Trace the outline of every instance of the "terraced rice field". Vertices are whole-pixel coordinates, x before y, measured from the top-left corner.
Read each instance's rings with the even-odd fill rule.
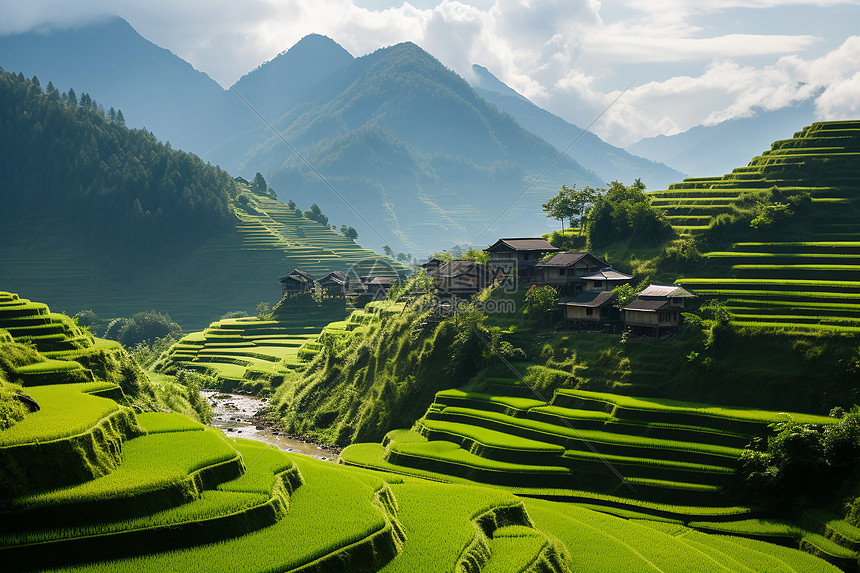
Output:
[[[36,355],[20,368],[28,372],[26,392],[42,407],[0,434],[0,561],[13,571],[228,571],[349,570],[403,572],[452,570],[485,571],[604,571],[609,564],[635,569],[653,561],[668,570],[731,569],[741,559],[765,559],[775,550],[789,571],[836,571],[823,560],[789,549],[738,548],[716,552],[671,553],[688,545],[674,541],[675,531],[665,532],[571,505],[518,497],[514,492],[535,494],[534,488],[487,488],[433,472],[388,464],[398,472],[462,482],[454,485],[324,462],[283,452],[261,443],[234,439],[179,414],[159,412],[137,414],[116,402],[123,397],[118,387],[97,380],[69,384],[56,379],[60,361]],[[430,463],[463,464],[481,478],[490,472],[570,479],[570,460],[583,452],[572,444],[584,436],[620,448],[638,446],[660,451],[673,445],[665,436],[641,437],[584,427],[578,436],[545,421],[547,405],[534,400],[450,391],[441,393],[434,408],[441,415],[425,419],[425,430],[480,445],[472,453],[449,441],[427,442],[427,437],[410,431],[392,432],[388,450],[409,457],[411,448]],[[376,303],[324,328],[333,336],[348,336],[397,306]],[[850,550],[829,538],[857,539],[850,526],[826,516],[823,532],[806,535],[803,542],[836,553]],[[687,517],[710,522],[726,516],[749,517],[749,508],[687,507]],[[725,418],[732,425],[760,419],[762,413],[714,410],[698,404],[695,415]],[[732,446],[713,438],[684,455],[719,458],[733,452]],[[480,417],[493,424],[518,419],[532,434],[519,436],[472,422]],[[627,399],[614,407],[675,412],[684,406],[674,403],[644,404]],[[576,400],[599,402],[600,396],[578,394],[559,397],[569,418]],[[37,309],[49,314],[48,309],[9,295],[3,298],[8,307]],[[640,510],[685,512],[680,506],[626,504]],[[243,332],[272,337],[267,325],[248,322]],[[614,417],[612,412],[582,410],[588,423]],[[716,536],[696,533],[698,544],[718,543]],[[706,467],[704,459],[662,464]],[[591,494],[588,501],[610,503],[612,495]],[[629,479],[638,488],[652,487],[647,478]],[[543,458],[562,460],[561,465],[540,467]],[[590,544],[597,560],[582,553],[583,544]],[[697,493],[716,494],[714,486],[700,486]],[[618,543],[636,550],[617,554]],[[574,498],[572,490],[548,490]],[[687,426],[672,431],[695,432]]]
[[[446,474],[472,481],[505,486],[520,493],[588,499],[593,493],[591,502],[689,519],[689,508],[677,512],[661,506],[667,502],[699,507],[709,520],[754,513],[754,508],[727,508],[721,488],[732,478],[744,446],[754,437],[766,433],[768,423],[786,418],[786,414],[754,410],[721,408],[711,405],[636,398],[572,390],[557,390],[550,404],[536,400],[498,396],[454,390],[438,392],[420,425],[420,434],[391,434],[381,449],[364,445],[350,446],[341,455],[345,462],[368,467],[426,476]],[[797,421],[827,424],[834,422],[830,418],[800,414],[790,414]],[[627,498],[622,503],[612,496]]]
[[[860,330],[860,224],[857,209],[857,166],[860,162],[860,122],[817,122],[796,134],[792,139],[775,142],[770,150],[755,158],[748,165],[722,177],[689,179],[671,186],[669,190],[652,193],[652,204],[664,210],[679,233],[695,233],[709,227],[715,214],[732,211],[732,203],[744,193],[759,193],[775,185],[785,191],[802,190],[810,193],[813,205],[801,215],[806,223],[805,242],[789,236],[770,242],[738,242],[729,249],[705,253],[707,275],[680,279],[677,283],[706,297],[724,299],[735,325],[808,332],[857,334]]]
[[[323,346],[318,340],[323,333],[339,336],[349,336],[373,320],[384,304],[380,302],[371,303],[363,310],[352,311],[346,319],[331,321],[332,316],[347,315],[345,301],[328,301],[324,307],[311,306],[310,311],[281,312],[272,320],[261,320],[254,318],[241,318],[216,321],[203,331],[188,334],[170,348],[168,360],[179,367],[203,372],[215,377],[225,392],[259,380],[274,385],[292,372],[301,371]]]
[[[860,555],[860,530],[834,516],[818,517],[817,525],[801,525],[758,518],[761,513],[756,507],[731,505],[723,490],[732,480],[743,447],[756,436],[766,435],[768,424],[789,417],[803,423],[832,424],[832,418],[795,413],[783,413],[572,390],[557,390],[550,404],[533,399],[453,390],[440,391],[419,425],[419,432],[401,430],[390,432],[382,444],[355,444],[342,451],[341,461],[350,465],[457,484],[489,484],[525,497],[525,504],[538,527],[566,544],[574,560],[589,558],[608,571],[630,566],[633,555],[661,571],[732,571],[827,570],[829,566],[810,555],[785,554],[761,540],[803,547],[841,566]],[[639,521],[625,521],[626,534],[608,534],[585,507]],[[751,540],[738,540],[720,535],[707,535],[693,529],[720,534],[748,536]],[[570,544],[568,535],[575,530],[579,544],[589,539],[587,546]],[[553,504],[538,498],[569,502]],[[536,547],[540,540],[526,535]],[[655,521],[673,524],[662,528]]]

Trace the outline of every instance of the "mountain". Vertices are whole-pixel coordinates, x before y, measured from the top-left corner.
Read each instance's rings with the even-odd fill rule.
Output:
[[[62,92],[72,88],[88,93],[99,102],[122,110],[129,126],[145,127],[163,141],[170,141],[175,147],[202,153],[214,136],[213,114],[223,115],[225,106],[250,119],[240,100],[234,96],[229,97],[216,82],[168,50],[159,47],[140,36],[125,20],[114,18],[77,28],[30,32],[0,37],[0,64],[6,71],[21,72],[27,77],[38,76],[46,85],[49,80]]]
[[[558,156],[558,150],[486,101],[461,78],[416,45],[404,42],[359,58],[307,90],[297,103],[272,123],[280,135],[261,128],[258,141],[251,146],[243,139],[234,143],[236,155],[247,149],[235,169],[248,172],[253,167],[269,174],[272,185],[283,196],[304,204],[315,200],[338,220],[356,221],[356,209],[366,221],[355,225],[364,235],[400,249],[425,251],[445,247],[453,242],[480,243],[491,240],[480,233],[544,170],[548,171],[503,218],[493,233],[528,234],[545,231],[549,225],[539,205],[563,183],[601,184],[601,178],[572,159]],[[302,154],[302,160],[281,141],[281,135]]]
[[[703,177],[729,173],[737,166],[744,165],[753,157],[769,147],[772,141],[792,138],[794,126],[812,124],[815,120],[814,102],[812,98],[796,106],[773,111],[758,110],[754,116],[728,120],[713,126],[697,126],[676,135],[647,138],[625,148],[631,153],[648,157],[671,166],[694,177]]]
[[[309,34],[288,50],[243,76],[231,88],[240,94],[265,117],[274,119],[293,106],[300,98],[302,94],[335,72],[349,65],[354,59],[351,54],[330,38],[316,34]]]
[[[684,178],[684,174],[663,164],[635,155],[605,142],[593,133],[588,132],[537,106],[498,79],[486,68],[476,64],[472,68],[475,77],[472,86],[478,94],[494,104],[502,111],[511,115],[524,127],[561,150],[565,149],[573,142],[568,154],[578,162],[594,171],[606,182],[617,180],[629,184],[639,177],[650,189],[664,189],[669,185]]]

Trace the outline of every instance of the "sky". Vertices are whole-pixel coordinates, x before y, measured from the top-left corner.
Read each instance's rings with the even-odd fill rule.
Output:
[[[329,36],[357,57],[406,40],[416,43],[466,79],[471,79],[471,64],[480,64],[538,105],[582,127],[587,127],[610,143],[624,147],[644,137],[674,134],[698,125],[709,125],[813,99],[818,120],[860,118],[860,0],[410,0],[145,0],[0,0],[0,35],[40,29],[81,25],[106,16],[121,16],[146,38],[178,55],[226,87],[312,32]]]

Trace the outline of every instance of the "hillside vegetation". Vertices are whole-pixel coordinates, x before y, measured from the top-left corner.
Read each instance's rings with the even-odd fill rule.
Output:
[[[252,312],[260,301],[277,301],[280,297],[279,278],[297,267],[322,277],[330,271],[354,269],[358,277],[379,257],[323,224],[304,217],[300,211],[274,199],[268,189],[254,190],[191,154],[171,149],[144,130],[131,130],[108,118],[98,104],[73,104],[66,93],[48,92],[33,80],[4,72],[0,74],[0,102],[5,110],[0,136],[7,151],[0,160],[5,182],[0,193],[4,205],[0,217],[5,233],[0,246],[0,284],[5,289],[28,293],[72,314],[87,308],[106,319],[153,309],[167,313],[187,329],[201,328],[228,311]],[[91,297],[96,286],[101,296]]]

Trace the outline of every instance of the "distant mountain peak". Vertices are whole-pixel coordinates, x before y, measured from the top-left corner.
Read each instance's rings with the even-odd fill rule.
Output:
[[[315,76],[327,75],[333,71],[351,62],[354,58],[346,49],[329,37],[313,33],[305,36],[290,48],[283,51],[272,59],[261,64],[251,71],[241,77],[236,83],[234,87],[265,78],[270,82],[273,76],[280,76],[289,75],[295,68],[299,67]]]

